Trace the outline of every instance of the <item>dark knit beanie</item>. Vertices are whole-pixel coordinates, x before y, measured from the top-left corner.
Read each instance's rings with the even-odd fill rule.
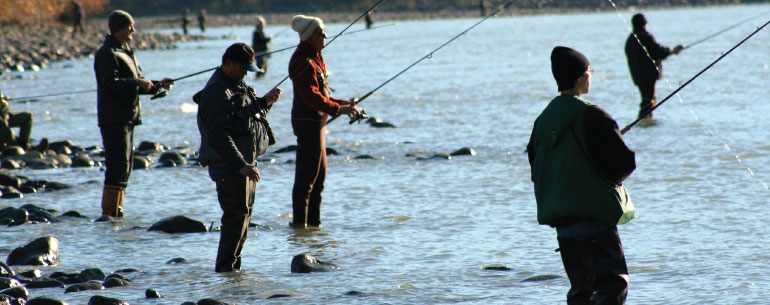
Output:
[[[631,22],[632,20],[633,31],[638,31],[644,28],[644,27],[647,23],[647,21],[644,15],[640,13],[638,13],[633,16]]]
[[[109,29],[111,33],[115,33],[129,26],[134,23],[132,16],[128,12],[121,10],[115,10],[109,15],[108,22]]]
[[[550,56],[552,72],[558,86],[558,91],[561,91],[574,88],[575,86],[575,82],[582,74],[586,72],[590,64],[589,60],[581,53],[571,48],[561,46],[557,46],[553,50]]]

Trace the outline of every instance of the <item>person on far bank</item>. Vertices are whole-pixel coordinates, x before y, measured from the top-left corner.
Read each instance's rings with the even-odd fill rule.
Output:
[[[184,35],[188,35],[189,29],[189,25],[191,22],[188,16],[189,16],[190,11],[186,8],[183,12],[183,13],[180,19],[183,32]]]
[[[647,30],[647,20],[643,14],[639,13],[632,17],[633,32],[627,39],[625,45],[625,52],[627,59],[629,68],[633,81],[638,88],[642,98],[638,118],[652,118],[652,112],[646,115],[644,114],[656,105],[656,96],[655,91],[656,81],[662,78],[663,69],[662,66],[662,61],[672,54],[679,54],[683,48],[682,44],[672,48],[661,46]]]
[[[326,65],[320,50],[325,46],[326,29],[321,18],[299,15],[291,19],[291,28],[298,33],[301,40],[290,60],[289,67],[289,75],[293,84],[294,97],[291,115],[293,131],[297,138],[295,177],[292,193],[293,220],[290,225],[296,228],[320,228],[322,195],[327,169],[327,162],[325,140],[327,119],[329,115],[345,114],[352,118],[356,118],[361,114],[354,102],[330,97]]]
[[[197,18],[198,20],[198,22],[201,32],[205,32],[206,13],[206,9],[201,9],[199,13]]]
[[[578,51],[557,45],[551,52],[551,66],[560,94],[550,102],[536,120],[527,149],[537,205],[537,219],[539,224],[555,227],[561,258],[571,286],[567,296],[567,304],[625,304],[628,289],[628,271],[617,226],[633,219],[634,207],[622,183],[636,168],[635,153],[625,145],[616,122],[606,111],[582,98],[590,89],[592,73],[588,59]]]
[[[258,98],[253,87],[247,85],[244,81],[247,71],[256,72],[254,51],[244,43],[236,43],[227,48],[222,58],[222,65],[216,70],[207,83],[204,89],[194,96],[194,100],[199,103],[197,121],[201,139],[201,146],[199,150],[199,159],[202,165],[208,166],[210,178],[215,182],[218,200],[223,213],[221,220],[222,225],[215,267],[215,272],[228,272],[241,270],[241,254],[246,241],[254,202],[256,183],[260,181],[260,174],[256,165],[256,157],[266,152],[269,145],[275,143],[267,118],[267,113],[280,96],[281,90],[275,87],[263,97]]]
[[[75,0],[71,0],[71,5],[73,22],[72,37],[73,39],[79,29],[81,33],[84,33],[83,18],[85,18],[85,10],[83,6],[79,1]]]
[[[122,10],[115,10],[108,16],[108,25],[110,32],[106,37],[104,43],[96,53],[94,61],[94,68],[97,85],[97,116],[103,142],[106,168],[102,201],[102,220],[108,220],[115,217],[123,217],[123,206],[125,191],[133,165],[133,135],[134,127],[141,124],[141,104],[139,98],[139,94],[155,94],[163,88],[169,90],[174,82],[170,77],[159,81],[152,81],[144,78],[140,67],[129,44],[135,31],[133,19],[130,14]]]
[[[256,71],[255,78],[259,78],[263,77],[266,73],[267,69],[267,60],[271,55],[265,55],[265,53],[269,52],[269,44],[273,37],[272,35],[266,36],[264,32],[264,28],[266,25],[265,17],[259,16],[257,18],[256,27],[253,33],[252,42],[252,46],[257,55],[256,56],[256,60],[259,71]]]

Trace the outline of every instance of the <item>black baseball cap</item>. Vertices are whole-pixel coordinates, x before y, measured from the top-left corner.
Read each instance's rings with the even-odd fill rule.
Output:
[[[255,57],[255,53],[253,49],[249,46],[243,43],[236,43],[228,47],[222,58],[222,62],[224,63],[226,59],[230,59],[236,62],[241,64],[247,71],[256,72],[261,70],[254,65]]]

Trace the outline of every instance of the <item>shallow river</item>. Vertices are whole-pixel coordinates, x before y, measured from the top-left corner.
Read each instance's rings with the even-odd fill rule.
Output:
[[[221,215],[214,188],[204,168],[188,167],[134,171],[126,195],[126,219],[116,223],[95,223],[85,220],[0,228],[0,257],[38,237],[52,235],[61,241],[61,265],[41,268],[45,276],[54,271],[75,272],[92,266],[107,272],[127,267],[139,269],[132,287],[64,294],[62,289],[32,289],[32,296],[44,295],[82,305],[94,294],[116,297],[134,304],[175,304],[210,297],[239,304],[267,303],[292,304],[424,304],[447,303],[492,304],[563,304],[569,285],[566,277],[543,282],[521,282],[534,275],[564,275],[553,228],[537,225],[535,203],[525,149],[534,119],[557,92],[550,70],[549,53],[555,45],[571,46],[586,54],[595,70],[591,92],[583,97],[605,108],[623,126],[631,122],[638,110],[638,92],[630,80],[623,50],[632,11],[505,17],[490,19],[396,79],[361,104],[368,113],[398,126],[384,130],[339,121],[330,124],[327,142],[342,154],[330,157],[321,231],[296,231],[289,228],[294,167],[292,153],[276,155],[275,162],[263,162],[252,221],[265,227],[251,232],[244,252],[243,273],[222,276],[213,271],[219,233],[169,235],[145,230],[164,216],[183,215],[217,226]],[[634,127],[624,138],[636,152],[638,168],[626,182],[637,208],[637,219],[619,228],[630,270],[629,304],[765,304],[770,296],[768,207],[770,172],[770,130],[767,118],[770,108],[770,30],[765,29],[656,110],[656,124]],[[398,25],[342,37],[323,50],[335,96],[347,98],[366,93],[478,20],[473,19],[402,21]],[[158,100],[143,99],[143,125],[137,128],[135,138],[198,149],[199,139],[191,97],[209,78],[202,75],[179,82],[168,97]],[[36,118],[32,138],[69,139],[81,146],[102,145],[96,122],[96,94],[82,94],[12,105],[13,109],[32,111]],[[663,45],[688,44],[769,8],[764,5],[645,11],[652,32]],[[250,42],[252,27],[212,28],[209,35],[233,35],[238,39],[183,43],[173,50],[136,52],[148,78],[177,77],[218,65],[225,48],[235,41]],[[94,219],[99,215],[103,169],[22,170],[18,174],[76,185],[71,191],[48,192],[0,202],[0,208],[31,203],[63,212],[74,209]],[[38,72],[4,74],[0,83],[3,92],[15,97],[95,88],[91,58],[59,63]],[[767,20],[767,14],[670,58],[663,63],[671,88],[663,81],[658,82],[658,98],[662,99]],[[291,83],[283,83],[284,95],[269,116],[279,141],[271,150],[296,143],[290,127]],[[291,257],[304,252],[341,266],[338,271],[300,275],[289,273]],[[285,77],[291,50],[271,56],[267,78],[247,81],[263,93]],[[451,152],[462,147],[472,147],[478,154],[443,160],[417,161],[407,153]],[[290,31],[274,38],[273,49],[297,44],[296,34]],[[157,289],[165,299],[144,300],[144,289]],[[512,267],[511,271],[484,271],[479,267],[498,264]],[[329,35],[338,33],[346,24],[329,24]],[[185,257],[187,264],[167,265],[167,259]],[[267,33],[283,31],[284,25],[269,25]],[[292,298],[266,300],[273,294],[291,294]],[[374,160],[353,160],[360,153],[375,156]],[[350,290],[365,292],[366,296],[344,296]]]

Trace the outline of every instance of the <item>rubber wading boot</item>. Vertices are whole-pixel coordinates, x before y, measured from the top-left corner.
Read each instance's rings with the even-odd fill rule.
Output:
[[[123,188],[119,186],[109,185],[104,186],[102,201],[102,215],[106,216],[117,217],[122,217],[122,205],[124,192]]]

